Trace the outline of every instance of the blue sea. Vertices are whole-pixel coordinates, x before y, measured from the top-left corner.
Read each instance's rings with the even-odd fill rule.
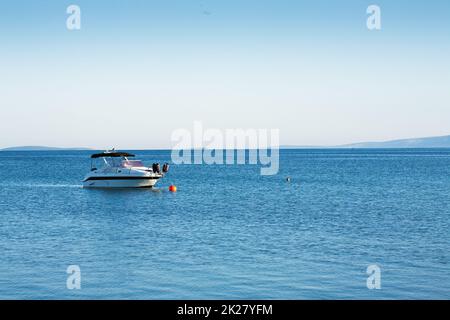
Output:
[[[450,299],[450,150],[348,150],[309,150],[280,150],[280,174],[261,177],[258,165],[172,165],[169,174],[152,190],[94,190],[81,188],[81,181],[90,168],[89,151],[0,152],[0,299]],[[149,164],[170,162],[170,151],[136,151],[138,158]],[[81,271],[81,289],[69,290],[66,285],[68,265],[78,265]],[[380,268],[381,289],[367,289],[368,265],[376,265]],[[178,186],[178,193],[168,192],[169,184]]]

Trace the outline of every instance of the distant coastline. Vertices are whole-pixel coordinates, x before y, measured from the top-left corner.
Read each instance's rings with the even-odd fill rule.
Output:
[[[412,148],[450,148],[450,135],[445,136],[431,137],[420,138],[404,139],[391,140],[378,142],[362,142],[358,143],[348,144],[333,146],[305,146],[285,145],[279,147],[285,149],[310,149],[325,148],[354,149],[379,149]]]
[[[92,150],[94,149],[86,148],[67,148],[57,147],[37,146],[19,146],[15,147],[11,147],[0,149],[0,151],[62,151],[66,150],[71,151],[69,150],[76,151],[81,151]]]
[[[420,149],[435,148],[450,148],[450,135],[445,136],[431,137],[420,138],[402,139],[377,142],[363,142],[333,146],[318,146],[296,145],[281,145],[279,149],[394,149],[409,148],[413,149],[416,148]],[[91,151],[97,149],[83,147],[71,148],[41,146],[18,146],[14,147],[11,147],[0,149],[0,151],[78,151]],[[165,149],[156,149],[160,151]]]

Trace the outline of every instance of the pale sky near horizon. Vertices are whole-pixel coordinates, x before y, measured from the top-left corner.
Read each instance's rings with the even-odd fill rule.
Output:
[[[171,133],[178,128],[193,129],[193,121],[200,120],[205,128],[280,129],[280,145],[333,145],[364,141],[374,141],[450,134],[450,0],[385,1],[370,0],[326,1],[250,0],[90,1],[84,0],[62,1],[19,1],[0,2],[0,109],[2,121],[0,147],[27,145],[135,149],[171,147]],[[381,6],[382,30],[370,32],[366,26],[366,9],[371,3]],[[71,3],[81,7],[81,30],[69,31],[66,27],[66,9]]]

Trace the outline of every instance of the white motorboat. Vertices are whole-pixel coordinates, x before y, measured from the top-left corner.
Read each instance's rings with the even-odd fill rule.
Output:
[[[154,186],[159,179],[163,177],[168,170],[168,163],[164,164],[162,173],[158,164],[154,163],[151,168],[146,166],[139,160],[128,160],[135,155],[125,152],[119,152],[112,150],[91,155],[91,171],[85,177],[83,181],[83,187],[88,188],[150,188]],[[100,161],[100,166],[98,166]]]

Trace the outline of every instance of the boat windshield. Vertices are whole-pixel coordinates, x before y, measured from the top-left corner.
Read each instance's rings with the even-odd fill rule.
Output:
[[[121,167],[122,161],[126,160],[124,159],[126,158],[118,157],[106,157],[102,159],[107,166],[114,167]]]
[[[121,168],[123,168],[144,167],[144,165],[141,160],[128,160],[128,159],[124,157],[120,158],[116,157],[112,157],[110,158],[104,158],[104,161],[107,166]]]
[[[140,167],[144,167],[144,165],[142,161],[140,160],[130,160],[124,159],[126,160],[122,160],[121,166],[125,168]]]

